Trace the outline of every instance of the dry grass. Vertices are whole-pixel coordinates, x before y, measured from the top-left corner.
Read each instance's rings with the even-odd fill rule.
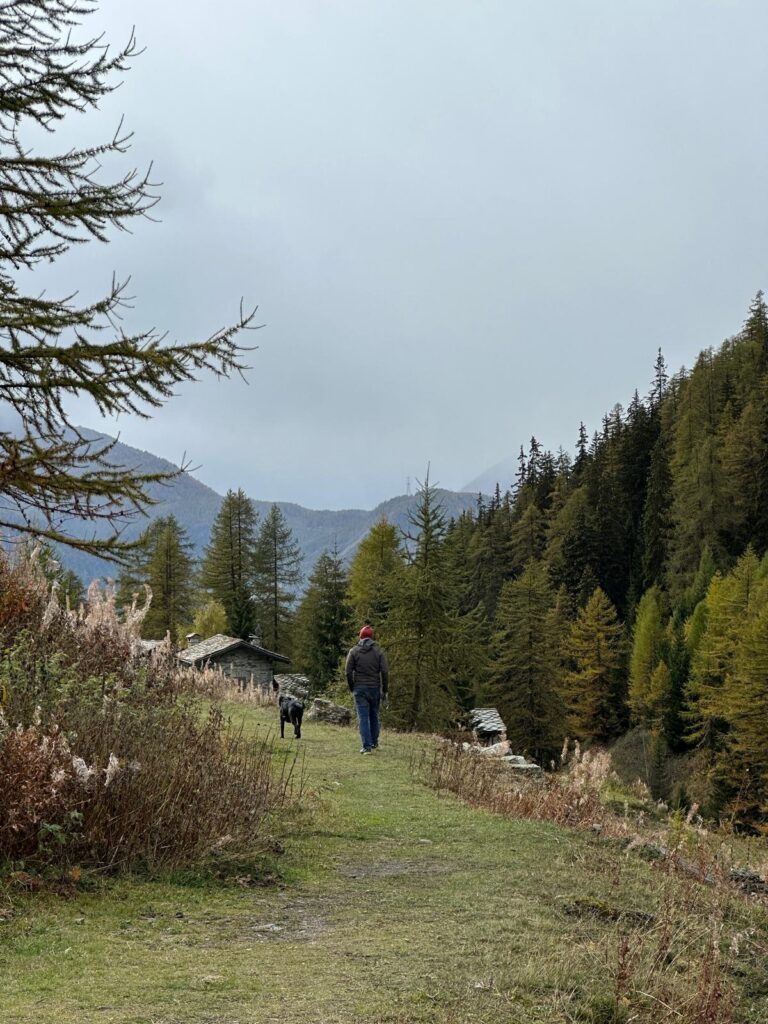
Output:
[[[585,971],[584,956],[602,968],[602,992],[589,1001],[587,1017],[571,1015],[572,993],[562,993],[562,1011],[567,1021],[590,1020],[600,1024],[666,1024],[675,1020],[689,1024],[730,1024],[739,1019],[737,977],[745,977],[766,962],[766,937],[749,922],[756,898],[765,909],[765,897],[749,897],[735,887],[731,847],[724,836],[712,837],[693,809],[685,816],[673,815],[660,822],[652,819],[654,804],[637,809],[650,795],[638,787],[626,797],[623,814],[608,806],[602,795],[615,782],[608,753],[564,749],[562,771],[530,778],[520,775],[497,758],[482,757],[454,742],[442,741],[417,759],[418,772],[439,792],[451,792],[467,803],[515,819],[548,822],[579,831],[592,831],[603,840],[620,840],[626,856],[653,853],[662,894],[653,912],[625,912],[609,900],[575,900],[567,909],[573,916],[614,923],[613,933],[574,951],[570,958],[575,976]],[[613,886],[617,896],[622,890],[622,861],[617,861]]]
[[[299,746],[306,750],[307,788],[317,795],[283,812],[272,826],[285,851],[268,864],[273,884],[264,884],[263,864],[217,857],[212,873],[180,871],[151,878],[123,875],[73,899],[13,894],[16,914],[0,926],[0,970],[4,976],[3,1014],[18,1024],[104,1024],[270,1024],[507,1024],[648,1024],[652,1021],[726,1021],[726,999],[736,998],[735,1021],[762,1024],[768,1019],[766,916],[762,906],[726,889],[717,927],[718,965],[706,973],[711,888],[669,870],[665,862],[649,862],[586,830],[493,814],[420,784],[410,771],[411,748],[433,747],[426,737],[385,733],[377,755],[360,758],[355,733],[311,722]],[[226,710],[254,736],[273,726],[274,711],[240,705]],[[287,738],[276,751],[295,750],[296,741]],[[710,978],[697,1005],[698,985]]]
[[[214,846],[257,843],[270,811],[283,803],[294,785],[293,760],[286,760],[275,773],[270,738],[246,739],[200,696],[189,694],[197,682],[220,687],[217,696],[230,696],[217,673],[193,674],[180,669],[169,639],[147,657],[139,643],[141,623],[152,599],[118,610],[113,586],[90,585],[87,601],[77,610],[60,606],[55,585],[49,586],[35,554],[13,564],[0,554],[0,580],[5,588],[0,599],[0,682],[7,697],[6,711],[0,714],[0,862],[22,863],[27,870],[49,864],[76,863],[110,869],[192,864]]]
[[[452,792],[471,805],[484,807],[497,813],[521,819],[544,821],[583,830],[595,828],[615,837],[628,835],[628,824],[609,812],[601,798],[602,790],[611,774],[610,756],[602,750],[582,752],[577,743],[572,753],[565,748],[563,755],[564,771],[557,773],[531,775],[512,768],[500,758],[480,756],[457,743],[445,741],[421,751],[416,771],[438,791]]]

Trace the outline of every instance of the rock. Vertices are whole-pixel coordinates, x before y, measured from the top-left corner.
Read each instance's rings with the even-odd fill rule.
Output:
[[[540,772],[542,769],[537,763],[527,761],[525,757],[521,755],[514,755],[510,754],[502,758],[505,764],[511,769],[534,773]]]
[[[349,726],[352,720],[352,712],[350,709],[321,698],[316,698],[313,703],[308,713],[308,718],[314,720],[326,722],[332,724],[343,726]]]
[[[486,747],[475,747],[476,751],[483,756],[496,757],[496,756],[501,757],[508,754],[510,747],[510,743],[507,739]]]
[[[748,893],[765,895],[768,890],[768,884],[764,878],[754,871],[743,869],[733,869],[730,873],[731,880],[740,888]]]

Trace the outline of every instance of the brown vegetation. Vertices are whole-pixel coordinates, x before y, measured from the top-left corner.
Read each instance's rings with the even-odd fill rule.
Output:
[[[631,909],[626,906],[626,886],[619,861],[612,884],[615,900],[574,899],[563,907],[566,914],[588,921],[614,922],[616,927],[596,944],[586,937],[584,945],[574,950],[574,974],[584,969],[581,959],[600,960],[608,994],[588,1000],[588,1019],[598,1024],[685,1022],[689,1024],[729,1024],[738,1019],[734,980],[754,977],[756,985],[768,955],[764,926],[754,927],[754,913],[764,918],[764,883],[756,874],[734,871],[729,844],[705,831],[693,811],[665,817],[643,786],[623,791],[623,809],[616,809],[618,792],[608,752],[564,748],[562,771],[531,777],[518,774],[500,759],[480,756],[452,741],[441,741],[417,763],[416,769],[436,790],[453,793],[463,801],[510,817],[546,822],[595,833],[595,842],[622,840],[626,851],[650,858],[659,874],[659,900],[653,908]],[[743,877],[757,882],[760,896],[747,896],[738,883]],[[563,1012],[567,1021],[573,994],[563,992]]]
[[[220,844],[254,842],[262,834],[268,813],[285,798],[292,784],[292,764],[285,762],[281,771],[273,773],[269,738],[248,740],[230,726],[216,705],[206,707],[193,691],[188,673],[178,668],[170,642],[147,656],[137,642],[144,606],[117,610],[113,588],[91,585],[86,603],[79,610],[63,609],[34,556],[14,563],[0,557],[0,572],[7,586],[0,609],[0,678],[8,702],[0,717],[0,861],[30,865],[74,862],[109,868],[187,864]]]

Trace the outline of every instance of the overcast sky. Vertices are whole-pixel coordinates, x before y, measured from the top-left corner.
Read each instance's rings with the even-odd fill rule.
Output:
[[[242,485],[254,498],[292,500],[314,507],[370,506],[399,492],[431,462],[433,479],[456,490],[535,434],[547,445],[572,447],[581,418],[593,430],[608,407],[646,388],[659,345],[674,369],[738,328],[754,291],[768,285],[767,133],[766,128],[768,5],[762,0],[338,0],[105,0],[91,24],[121,43],[134,23],[145,53],[101,113],[68,126],[66,139],[95,140],[123,114],[136,137],[131,162],[154,161],[163,196],[158,223],[141,223],[106,247],[86,246],[48,275],[53,285],[95,296],[112,276],[132,274],[135,327],[160,326],[179,339],[204,336],[236,315],[240,296],[261,308],[249,384],[206,380],[186,388],[150,421],[120,420],[122,440],[177,461],[184,451],[201,467],[197,476],[220,491]],[[108,429],[83,405],[75,413],[86,425]]]

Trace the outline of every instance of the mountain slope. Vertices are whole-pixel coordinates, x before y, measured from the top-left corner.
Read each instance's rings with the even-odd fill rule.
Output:
[[[305,574],[309,571],[322,550],[336,548],[348,559],[375,522],[384,516],[400,528],[407,528],[409,513],[416,501],[414,496],[402,495],[383,502],[372,510],[312,510],[294,503],[277,502],[296,538],[303,554]],[[222,496],[190,474],[182,473],[171,484],[149,488],[157,503],[150,511],[151,518],[173,513],[187,531],[196,555],[200,556],[209,539],[211,527],[221,504]],[[117,441],[111,455],[112,461],[150,473],[174,472],[178,467],[153,453],[139,450]],[[100,559],[63,548],[60,553],[63,564],[77,572],[85,581],[102,576],[114,576],[117,568]],[[439,498],[452,518],[475,505],[475,494],[439,491]],[[148,519],[138,517],[127,526],[124,535],[128,539],[135,539],[146,527]],[[77,524],[72,530],[80,535],[106,535],[108,526],[94,527],[90,524]],[[253,499],[259,515],[264,516],[272,505],[271,501]],[[93,441],[106,436],[81,428],[84,435]]]
[[[510,488],[516,476],[518,469],[518,459],[514,456],[510,456],[485,470],[462,488],[462,492],[492,494],[498,483],[502,492]]]

